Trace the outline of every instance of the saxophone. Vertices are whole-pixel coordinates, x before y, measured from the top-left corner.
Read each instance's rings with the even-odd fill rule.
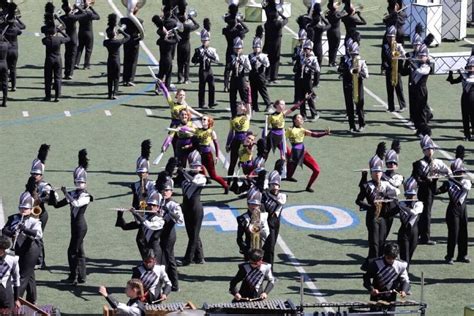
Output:
[[[352,73],[353,93],[353,99],[354,103],[358,103],[359,101],[359,76],[360,60],[360,56],[355,56],[353,59],[351,73]]]
[[[144,177],[142,177],[140,181],[141,181],[140,196],[139,202],[139,206],[140,210],[145,210],[147,206],[146,198],[147,196],[146,187],[146,178]]]
[[[375,220],[378,221],[379,221],[381,213],[383,207],[383,203],[380,198],[381,195],[383,194],[381,186],[381,182],[379,182],[378,181],[377,186],[375,189],[375,197],[374,201],[375,211]]]
[[[392,56],[391,63],[391,85],[395,87],[398,83],[398,63],[400,55],[400,53],[397,48],[397,44],[396,40],[393,40],[391,44],[391,58]]]
[[[250,234],[251,234],[250,249],[261,249],[260,233],[261,229],[261,225],[260,214],[261,212],[259,207],[258,207],[253,210],[252,210],[249,228]]]

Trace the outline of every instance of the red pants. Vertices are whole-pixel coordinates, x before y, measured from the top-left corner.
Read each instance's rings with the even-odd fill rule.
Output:
[[[307,187],[309,189],[317,178],[320,172],[320,168],[319,166],[313,157],[306,151],[305,150],[303,160],[303,164],[310,168],[313,172],[308,182]],[[288,161],[287,166],[287,178],[292,178],[297,167],[297,163]],[[288,149],[287,154],[287,159],[292,156],[291,155],[291,151],[292,150]]]
[[[207,152],[209,153],[201,153],[201,155],[202,163],[211,178],[212,179],[218,182],[224,189],[228,189],[228,185],[226,181],[216,173],[214,161],[214,158],[212,152]]]

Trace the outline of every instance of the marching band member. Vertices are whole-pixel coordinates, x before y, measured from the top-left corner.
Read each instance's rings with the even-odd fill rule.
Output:
[[[202,44],[199,48],[195,48],[195,52],[191,60],[194,64],[199,64],[199,85],[198,100],[199,108],[208,108],[216,106],[215,99],[215,90],[214,77],[212,69],[212,63],[219,63],[219,57],[215,49],[209,46],[210,38],[210,32],[211,24],[208,18],[205,18],[203,23],[204,27],[200,34]],[[208,83],[208,106],[205,105],[205,87]]]
[[[298,36],[299,44],[294,49],[292,57],[293,70],[294,74],[293,78],[294,90],[294,96],[293,103],[298,102],[299,94],[299,89],[298,84],[301,76],[302,66],[302,62],[304,59],[305,53],[304,55],[304,50],[303,46],[307,39],[307,33],[305,29],[301,28],[298,32]]]
[[[250,88],[248,84],[247,75],[251,69],[251,65],[249,59],[247,55],[242,54],[243,48],[243,42],[241,38],[237,37],[234,41],[234,54],[231,55],[231,60],[226,66],[227,69],[230,76],[229,93],[229,99],[232,117],[233,119],[237,114],[237,93],[239,93],[242,102],[249,103],[249,90]]]
[[[437,147],[429,136],[425,135],[421,140],[420,143],[424,156],[422,159],[418,160],[413,163],[413,176],[416,180],[419,188],[418,195],[418,199],[422,202],[424,207],[418,223],[419,235],[419,244],[434,245],[437,243],[431,239],[431,232],[430,228],[431,222],[431,213],[434,197],[437,187],[437,179],[441,176],[451,175],[452,173],[450,169],[440,160],[433,157],[435,150]]]
[[[389,0],[387,9],[388,13],[383,19],[383,23],[388,27],[394,25],[396,28],[397,33],[396,40],[399,43],[404,44],[404,26],[407,19],[407,15],[404,10],[403,5],[403,0]]]
[[[329,66],[333,67],[337,66],[336,59],[341,37],[340,27],[340,23],[342,16],[341,11],[339,11],[339,5],[332,0],[329,0],[327,6],[328,10],[326,13],[326,18],[330,24],[330,28],[327,32],[328,46],[329,46],[328,51]]]
[[[163,200],[163,204],[162,208],[164,215],[165,224],[162,231],[160,243],[163,254],[163,259],[162,261],[166,267],[166,271],[172,284],[172,291],[179,291],[177,265],[174,253],[174,247],[176,240],[176,233],[175,224],[183,224],[183,216],[181,206],[172,199],[173,191],[173,180],[167,176],[167,172],[159,174],[155,185],[158,192],[161,193]]]
[[[113,309],[117,310],[119,315],[138,316],[145,316],[145,307],[141,300],[144,293],[143,283],[138,279],[132,279],[127,282],[127,286],[125,292],[129,300],[126,304],[121,303],[111,295],[109,295],[105,286],[99,286],[99,292],[107,301]]]
[[[45,165],[44,164],[47,157],[50,146],[46,144],[42,144],[39,149],[38,153],[37,158],[33,160],[30,172],[30,175],[35,178],[36,183],[37,187],[37,193],[38,201],[35,201],[41,209],[41,213],[39,217],[43,234],[48,221],[49,216],[46,208],[45,203],[50,203],[50,194],[55,194],[55,199],[57,196],[51,185],[45,181],[43,177]],[[45,257],[44,244],[43,239],[39,239],[40,245],[42,251],[39,257],[38,264],[41,269],[44,269],[46,266],[45,261]]]
[[[245,263],[239,264],[238,272],[230,282],[229,292],[234,296],[233,302],[258,298],[262,299],[266,299],[274,286],[275,280],[273,276],[270,264],[263,262],[263,251],[259,249],[253,249],[249,251],[249,261]],[[237,289],[237,283],[242,282],[240,289]],[[267,283],[265,287],[263,287],[263,283],[266,279]]]
[[[455,79],[453,77],[453,73],[451,70],[447,79],[451,84],[456,84],[462,82],[463,91],[461,98],[461,109],[463,126],[464,136],[464,141],[471,141],[471,128],[474,134],[474,71],[474,56],[471,56],[468,61],[465,67],[466,72],[464,73],[460,71],[459,77]]]
[[[267,20],[264,25],[265,33],[265,40],[263,48],[264,53],[268,54],[269,65],[266,71],[267,78],[269,82],[274,84],[277,83],[280,63],[281,41],[283,29],[288,22],[288,19],[282,13],[277,10],[275,0],[269,0],[265,9]]]
[[[15,13],[17,9],[17,5],[13,2],[9,2],[7,8],[8,12],[8,16],[7,23],[8,28],[5,33],[5,37],[9,44],[7,59],[7,61],[9,72],[9,76],[11,84],[11,91],[16,91],[16,71],[18,56],[18,37],[26,27],[20,19]]]
[[[234,174],[235,167],[237,163],[239,156],[239,149],[246,137],[246,135],[250,127],[251,112],[250,105],[242,102],[237,106],[237,115],[233,117],[230,121],[230,127],[227,139],[226,146],[226,152],[230,152],[230,161],[228,171],[228,175],[231,176]]]
[[[44,101],[51,101],[51,85],[54,77],[55,102],[59,102],[59,98],[61,95],[62,77],[62,73],[61,44],[64,44],[70,41],[70,37],[60,29],[57,30],[54,22],[54,18],[52,14],[47,13],[45,16],[45,26],[41,27],[45,37],[41,40],[46,49],[46,54],[44,66],[45,92],[45,96]],[[61,36],[56,36],[58,32]]]
[[[392,25],[387,28],[385,35],[387,42],[382,47],[382,68],[385,72],[386,84],[388,111],[393,112],[395,111],[394,98],[394,92],[395,90],[400,108],[400,112],[404,111],[406,107],[403,91],[403,83],[402,83],[400,71],[403,65],[400,57],[407,55],[402,45],[396,41],[397,29]],[[395,58],[398,64],[397,69],[393,69]],[[397,75],[392,75],[392,71],[398,71]],[[396,77],[396,82],[393,82],[392,77]]]
[[[69,204],[71,212],[71,237],[68,249],[69,277],[63,281],[76,285],[86,283],[86,257],[84,249],[84,239],[88,228],[85,218],[85,214],[88,204],[93,201],[93,197],[87,192],[87,175],[88,161],[86,149],[81,149],[78,155],[78,166],[75,170],[73,176],[76,190],[68,192],[65,187],[60,188],[66,197],[62,200],[57,202],[53,207],[60,208]]]
[[[318,65],[322,65],[323,52],[322,43],[322,34],[331,28],[331,26],[327,20],[321,14],[321,3],[316,3],[313,5],[312,18],[311,24],[307,25],[307,30],[311,29],[312,36],[311,40],[312,40],[314,44],[314,48],[313,50],[318,61]],[[320,72],[316,72],[314,80],[314,85],[317,86],[319,85]]]
[[[94,41],[93,22],[95,20],[100,20],[100,17],[97,13],[93,8],[91,4],[91,0],[84,0],[84,12],[86,12],[87,16],[79,20],[78,43],[75,64],[75,68],[79,70],[79,66],[82,55],[83,50],[85,50],[84,65],[84,69],[90,69],[90,61],[92,53]]]
[[[405,298],[410,288],[410,282],[407,270],[407,263],[396,258],[399,256],[399,246],[395,243],[387,243],[384,247],[383,252],[383,256],[377,258],[369,264],[367,272],[363,275],[364,286],[370,293],[370,300],[375,301],[384,300],[382,301],[392,302],[396,301],[397,294],[400,294],[401,298]],[[384,311],[384,315],[388,311],[395,311],[396,304],[389,304],[388,307],[375,307],[371,308],[371,311]]]
[[[456,245],[458,246],[458,253],[456,261],[467,263],[471,261],[468,257],[468,230],[467,197],[472,185],[471,180],[462,177],[467,173],[463,163],[465,151],[464,146],[459,145],[456,150],[456,158],[452,163],[450,167],[454,176],[449,178],[437,190],[436,194],[440,194],[448,192],[450,202],[449,203],[446,212],[446,221],[448,230],[447,254],[444,258],[448,264],[453,264],[454,253]]]
[[[177,53],[178,75],[178,83],[182,83],[186,84],[190,83],[189,78],[189,69],[191,48],[190,41],[190,34],[199,28],[200,26],[194,19],[190,14],[186,15],[180,15],[178,18],[183,25],[183,29],[180,33],[180,39],[177,44]]]
[[[20,308],[21,304],[18,298],[19,297],[18,292],[20,285],[19,258],[20,257],[6,253],[11,246],[10,240],[5,236],[0,236],[0,264],[2,268],[2,274],[0,280],[0,309],[12,311],[16,308]]]
[[[8,85],[8,63],[7,61],[9,45],[8,41],[3,34],[0,34],[0,80],[3,97],[1,107],[7,107]]]
[[[417,118],[419,111],[416,107],[417,105],[416,100],[416,96],[415,85],[411,84],[413,80],[414,70],[411,66],[410,59],[415,59],[418,51],[423,43],[421,36],[417,33],[415,33],[412,39],[411,44],[412,42],[413,51],[405,55],[407,59],[405,62],[403,67],[401,71],[401,75],[408,76],[409,82],[408,88],[409,104],[409,116],[410,120],[415,124],[415,127],[417,127],[419,123],[419,114]],[[416,28],[422,28],[421,24],[417,24]]]
[[[188,157],[190,167],[190,171],[186,171],[181,168],[177,170],[184,178],[181,184],[181,186],[183,193],[183,201],[182,206],[185,225],[188,238],[188,242],[185,255],[181,261],[177,261],[178,266],[187,266],[192,262],[200,264],[206,263],[205,262],[202,243],[200,238],[200,234],[204,213],[201,201],[201,192],[206,183],[206,177],[200,172],[202,167],[201,162],[201,157],[198,151],[194,149]]]
[[[304,54],[303,55],[300,63],[301,69],[296,73],[299,74],[297,83],[297,87],[296,100],[305,100],[300,107],[301,116],[306,119],[306,103],[308,103],[311,115],[309,120],[313,121],[319,119],[319,114],[316,109],[315,104],[315,94],[313,90],[313,86],[319,82],[315,82],[315,77],[320,71],[320,67],[317,59],[313,53],[313,42],[308,39],[303,45]],[[306,99],[305,96],[310,95],[311,97]]]
[[[220,184],[225,190],[224,194],[228,194],[228,185],[226,181],[216,173],[215,165],[217,164],[219,152],[219,146],[216,133],[213,128],[214,126],[214,120],[211,116],[204,115],[201,119],[202,127],[196,128],[195,133],[196,138],[199,140],[199,151],[201,155],[203,165],[211,178]],[[214,146],[215,157],[213,156],[211,146],[211,141]]]
[[[390,202],[384,201],[387,199],[394,199],[398,195],[399,191],[388,182],[382,179],[383,169],[383,162],[379,155],[379,151],[369,162],[371,180],[367,181],[367,172],[363,172],[359,186],[360,190],[355,202],[361,209],[366,211],[366,225],[368,232],[368,240],[369,252],[367,257],[360,269],[367,271],[368,266],[372,260],[380,256],[387,236],[387,217],[391,215]],[[379,143],[378,149],[381,147]],[[383,153],[380,155],[383,157]]]
[[[42,232],[40,220],[31,216],[35,204],[36,186],[34,177],[30,177],[26,186],[26,191],[20,195],[19,206],[19,213],[9,216],[5,225],[2,230],[2,234],[13,239],[12,249],[19,258],[18,262],[20,273],[20,277],[18,291],[18,297],[22,297],[26,290],[26,300],[34,304],[37,300],[35,273],[34,269],[41,251],[39,241],[42,237]]]
[[[234,50],[234,45],[236,38],[244,39],[245,35],[249,30],[247,26],[243,22],[237,14],[238,12],[238,8],[237,4],[230,4],[228,8],[228,13],[224,18],[225,22],[227,23],[226,27],[222,29],[222,33],[225,37],[227,42],[226,55],[226,63],[224,75],[224,92],[227,92],[229,89],[229,84],[230,68],[228,65],[231,63]]]
[[[399,161],[399,154],[401,149],[399,140],[393,140],[391,145],[391,149],[385,154],[385,162],[387,170],[382,174],[382,179],[389,182],[395,188],[399,189],[403,183],[404,178],[401,174],[397,173]],[[387,216],[387,228],[386,233],[388,237],[390,231],[393,221],[393,216]]]
[[[174,57],[174,53],[179,37],[175,30],[178,22],[172,16],[170,7],[166,6],[163,9],[163,19],[156,15],[152,19],[153,23],[158,27],[157,34],[160,36],[156,43],[159,47],[160,52],[159,69],[157,77],[165,82],[168,89],[171,89],[172,62]]]
[[[108,27],[106,31],[107,39],[103,41],[103,45],[107,48],[108,52],[107,67],[107,74],[108,96],[109,99],[116,99],[116,95],[118,91],[119,82],[120,78],[120,46],[130,40],[130,36],[119,28],[116,33],[115,29],[117,22],[117,14],[110,14],[108,17]],[[124,36],[119,39],[116,38],[117,33],[121,34]]]
[[[308,136],[318,138],[330,135],[330,131],[328,128],[323,132],[316,132],[303,128],[304,120],[303,115],[297,114],[292,117],[293,127],[287,128],[285,133],[291,144],[291,150],[289,153],[289,159],[287,163],[287,169],[288,171],[286,180],[292,182],[297,182],[297,180],[293,178],[294,173],[296,170],[297,166],[302,166],[304,164],[313,171],[306,187],[306,191],[311,192],[315,192],[311,187],[314,182],[317,178],[320,172],[319,166],[309,152],[305,149],[304,142],[305,136]]]
[[[401,224],[398,233],[398,242],[400,250],[400,256],[401,260],[405,261],[409,266],[418,242],[418,224],[419,216],[423,210],[423,202],[417,200],[418,185],[416,181],[413,177],[409,177],[404,184],[404,194],[407,201],[396,202],[399,214]]]
[[[134,86],[135,77],[139,53],[140,47],[140,32],[135,23],[129,18],[129,17],[125,16],[120,19],[120,25],[125,27],[124,33],[128,34],[130,38],[123,46],[123,63],[122,82],[124,86]],[[132,13],[137,16],[139,9],[136,5]],[[138,21],[143,25],[143,20],[137,17]]]
[[[165,270],[166,269],[164,265],[160,265],[155,255],[152,250],[149,250],[142,263],[132,269],[132,279],[139,279],[143,284],[144,294],[143,296],[148,304],[153,304],[159,301],[166,301],[171,291],[171,283]]]
[[[341,19],[345,27],[346,32],[345,33],[346,35],[344,41],[345,42],[354,35],[357,31],[357,26],[362,25],[366,25],[367,23],[365,19],[361,15],[361,11],[356,11],[352,4],[351,5],[351,0],[343,0],[344,6],[344,10],[346,13]]]
[[[65,44],[64,63],[64,80],[71,80],[73,77],[74,69],[76,58],[78,43],[78,35],[76,25],[77,22],[87,17],[87,13],[78,6],[74,5],[72,9],[67,0],[62,0],[62,7],[64,14],[60,18],[63,22],[65,26],[65,30],[66,34],[70,37],[70,41]],[[73,9],[78,11],[73,13]]]
[[[262,195],[262,209],[264,209],[268,215],[268,219],[267,220],[269,228],[269,234],[263,246],[264,254],[264,261],[272,265],[273,268],[274,258],[274,250],[278,238],[280,226],[280,217],[283,206],[286,204],[287,199],[287,195],[280,192],[281,182],[281,176],[278,171],[275,170],[270,173],[268,181],[269,187]]]
[[[351,133],[361,132],[365,129],[364,100],[364,80],[368,78],[369,76],[368,68],[365,60],[360,59],[359,43],[353,41],[348,50],[349,55],[343,56],[341,59],[341,64],[338,71],[342,72],[344,97]],[[359,127],[357,130],[355,123],[354,104],[355,102],[356,113],[358,120]]]
[[[267,55],[261,52],[262,46],[263,28],[259,25],[256,31],[256,35],[253,41],[253,46],[252,44],[253,52],[248,57],[250,62],[251,68],[249,74],[249,78],[251,89],[252,110],[259,113],[258,102],[258,94],[260,93],[266,106],[265,111],[268,111],[271,105],[271,102],[268,93],[266,83],[265,71],[270,65],[269,59]]]

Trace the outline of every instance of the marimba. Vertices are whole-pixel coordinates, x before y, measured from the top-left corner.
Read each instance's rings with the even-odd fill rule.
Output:
[[[212,304],[208,304],[206,302],[202,308],[206,311],[206,315],[219,314],[267,314],[290,315],[298,315],[298,310],[297,306],[293,304],[289,299],[285,301],[277,299],[265,299],[267,300],[247,301],[243,301],[230,303]]]

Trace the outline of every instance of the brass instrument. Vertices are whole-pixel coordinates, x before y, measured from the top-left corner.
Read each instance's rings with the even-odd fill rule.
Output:
[[[58,31],[65,32],[66,28],[66,27],[65,23],[61,20],[59,16],[61,13],[61,11],[59,10],[53,14],[54,19],[57,23],[56,26],[56,28]]]
[[[261,245],[260,234],[261,230],[260,209],[261,208],[257,207],[253,210],[252,210],[249,228],[250,234],[251,234],[250,249],[261,249]]]
[[[133,11],[140,9],[146,4],[146,0],[122,0],[122,4],[126,7],[127,7],[127,17],[134,23],[138,30],[140,34],[140,40],[144,39],[145,34],[143,26],[135,15]]]
[[[193,8],[190,8],[188,14],[187,13],[188,18],[196,18],[197,16],[197,10]]]
[[[249,1],[250,0],[224,0],[227,5],[235,4],[236,5],[240,8],[247,6],[247,5]]]
[[[23,224],[25,219],[23,214],[21,215],[21,219],[20,221],[16,227],[16,232],[15,230],[14,239],[12,245],[10,249],[13,251],[15,251],[16,244],[19,236],[20,234],[19,230],[19,226]]]
[[[383,206],[383,202],[381,201],[384,199],[380,199],[381,195],[383,198],[382,193],[383,193],[381,190],[381,182],[379,182],[375,190],[375,198],[373,202],[375,207],[375,212],[374,216],[376,221],[379,221]]]
[[[140,196],[139,205],[139,209],[141,210],[145,210],[147,206],[146,198],[147,196],[146,187],[146,180],[148,180],[144,177],[142,177],[140,181],[141,181]]]
[[[355,56],[353,59],[351,73],[352,73],[353,93],[353,102],[355,103],[359,103],[359,82],[360,56]]]
[[[391,58],[392,56],[391,63],[391,83],[394,88],[398,83],[398,61],[400,57],[400,53],[398,50],[398,45],[395,39],[393,39],[390,48],[391,46]]]

